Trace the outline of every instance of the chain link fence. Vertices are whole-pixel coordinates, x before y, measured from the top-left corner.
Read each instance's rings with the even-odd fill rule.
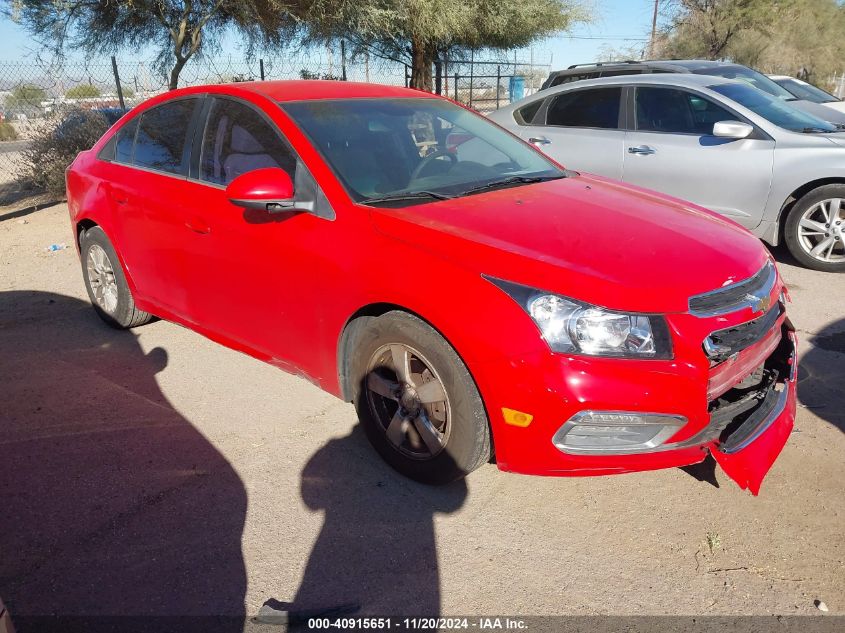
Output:
[[[111,118],[151,97],[167,90],[167,74],[150,61],[113,58],[83,62],[30,61],[0,62],[0,206],[13,194],[18,194],[27,187],[26,171],[27,151],[37,137],[53,133],[78,110],[93,110],[111,114]],[[408,85],[411,69],[402,62],[371,56],[348,57],[344,47],[339,50],[328,48],[249,60],[204,58],[191,61],[180,74],[180,86],[259,80],[310,79],[358,81],[394,85]],[[483,112],[491,111],[537,90],[549,71],[549,65],[513,61],[468,59],[441,62],[433,70],[433,82],[438,92]]]

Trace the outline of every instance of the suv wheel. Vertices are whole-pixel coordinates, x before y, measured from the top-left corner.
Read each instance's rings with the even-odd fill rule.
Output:
[[[792,255],[806,267],[825,272],[845,272],[845,185],[834,184],[823,186],[811,191],[795,202],[787,218],[785,228],[785,241]]]
[[[487,417],[479,392],[465,365],[447,341],[425,322],[407,313],[393,311],[379,317],[366,319],[355,336],[350,376],[353,380],[353,398],[359,417],[370,442],[385,461],[405,476],[428,484],[444,484],[462,477],[490,460],[491,446]]]

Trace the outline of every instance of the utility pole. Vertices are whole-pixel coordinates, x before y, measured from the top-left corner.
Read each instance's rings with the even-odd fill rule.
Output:
[[[658,13],[658,6],[659,0],[654,0],[653,14],[652,23],[651,36],[649,46],[649,52],[648,57],[653,58],[655,54],[656,32],[657,21]]]

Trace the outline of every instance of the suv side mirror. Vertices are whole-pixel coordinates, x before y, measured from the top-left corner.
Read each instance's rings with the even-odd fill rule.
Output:
[[[295,210],[294,184],[287,172],[277,167],[254,169],[235,178],[226,188],[226,194],[231,203],[244,208],[262,210],[270,213]]]
[[[717,137],[736,139],[741,139],[746,138],[754,132],[754,127],[746,123],[734,120],[717,121],[713,127],[713,135]]]

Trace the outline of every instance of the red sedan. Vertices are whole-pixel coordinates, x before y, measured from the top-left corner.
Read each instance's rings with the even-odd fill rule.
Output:
[[[400,88],[353,83],[304,81],[244,83],[177,90],[149,100],[122,118],[92,149],[79,155],[67,173],[69,209],[89,296],[99,315],[115,327],[135,327],[157,316],[181,323],[219,342],[307,378],[354,405],[370,440],[382,457],[403,474],[423,482],[447,483],[494,459],[500,469],[530,474],[597,475],[690,465],[712,454],[729,476],[755,493],[788,437],[795,415],[795,336],[785,313],[785,290],[772,260],[757,239],[733,222],[684,202],[601,178],[568,171],[490,121],[441,97]]]

